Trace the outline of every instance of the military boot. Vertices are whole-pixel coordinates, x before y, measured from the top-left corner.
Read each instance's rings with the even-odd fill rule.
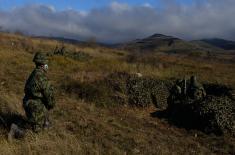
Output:
[[[43,129],[50,129],[52,126],[52,124],[49,119],[48,115],[47,115],[44,122]]]
[[[11,142],[14,140],[12,139],[19,139],[24,137],[25,135],[25,131],[21,129],[15,124],[13,123],[11,126],[10,130],[8,134],[8,141]]]

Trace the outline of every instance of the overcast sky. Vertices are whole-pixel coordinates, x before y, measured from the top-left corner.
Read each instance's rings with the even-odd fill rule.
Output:
[[[148,36],[157,33],[169,35],[189,40],[205,38],[221,38],[235,40],[235,0],[145,0],[119,0],[115,1],[109,0],[66,0],[57,1],[45,0],[20,0],[0,0],[0,25],[1,29],[11,31],[21,31],[30,35],[47,36],[56,36],[84,40],[95,37],[100,42],[105,42],[114,43],[127,41]]]

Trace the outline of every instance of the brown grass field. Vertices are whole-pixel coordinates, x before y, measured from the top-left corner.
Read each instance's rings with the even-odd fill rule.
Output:
[[[7,138],[7,134],[8,130],[2,126],[0,134],[0,154],[6,155],[11,154],[46,154],[51,155],[56,154],[144,154],[148,155],[153,154],[220,154],[235,154],[235,138],[226,135],[222,136],[208,135],[201,132],[192,130],[190,131],[170,125],[167,120],[151,117],[151,113],[158,110],[153,106],[146,108],[137,108],[119,105],[113,106],[98,106],[93,103],[87,103],[76,96],[76,94],[71,94],[60,89],[60,84],[67,82],[71,82],[65,79],[70,79],[85,82],[93,81],[101,79],[109,73],[117,71],[124,71],[130,73],[135,73],[140,72],[145,76],[149,76],[164,79],[168,79],[183,78],[184,76],[197,75],[200,81],[204,81],[225,84],[235,87],[235,53],[231,52],[227,54],[219,54],[212,58],[202,57],[195,55],[172,55],[161,52],[143,55],[137,58],[133,58],[132,62],[127,59],[129,52],[97,46],[86,46],[66,44],[57,41],[32,38],[12,34],[0,33],[0,112],[3,114],[17,114],[25,116],[22,106],[23,91],[25,82],[28,76],[35,66],[32,61],[33,55],[36,51],[43,51],[48,52],[53,50],[57,46],[64,46],[68,49],[74,51],[81,51],[90,55],[91,59],[84,61],[78,61],[67,57],[59,56],[50,57],[49,72],[49,76],[56,89],[56,96],[57,104],[55,109],[51,113],[53,127],[47,131],[35,134],[28,130],[25,139],[16,140],[9,142]]]

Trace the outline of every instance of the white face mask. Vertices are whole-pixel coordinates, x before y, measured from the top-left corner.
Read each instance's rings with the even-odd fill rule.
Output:
[[[47,69],[49,68],[47,64],[46,64],[43,66],[45,70],[49,70]]]

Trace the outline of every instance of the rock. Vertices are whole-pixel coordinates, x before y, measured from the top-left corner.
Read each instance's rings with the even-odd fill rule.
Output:
[[[141,78],[142,77],[144,76],[140,73],[136,73],[137,77]]]

